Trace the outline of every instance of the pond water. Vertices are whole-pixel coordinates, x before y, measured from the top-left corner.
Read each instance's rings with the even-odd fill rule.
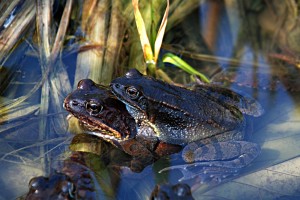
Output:
[[[0,69],[0,76],[1,90],[0,109],[14,105],[6,110],[1,110],[0,117],[0,186],[1,190],[0,199],[13,199],[26,196],[29,182],[33,177],[42,176],[48,177],[48,193],[53,192],[55,187],[61,183],[57,177],[52,178],[58,171],[79,180],[77,187],[83,187],[82,195],[90,195],[96,199],[148,199],[157,184],[172,184],[184,183],[190,186],[194,199],[265,199],[300,199],[300,101],[299,68],[297,59],[290,52],[297,54],[297,49],[290,43],[283,44],[282,38],[291,39],[289,33],[279,31],[279,38],[263,35],[265,19],[264,14],[270,8],[263,3],[264,8],[255,8],[248,5],[240,4],[245,7],[238,8],[226,1],[218,6],[210,1],[204,2],[181,23],[167,32],[162,52],[172,52],[180,56],[201,71],[213,77],[214,82],[252,97],[262,104],[264,115],[251,119],[253,125],[249,141],[259,144],[262,152],[253,162],[238,173],[217,179],[203,172],[203,168],[175,169],[159,172],[164,168],[182,164],[180,153],[164,157],[148,165],[139,172],[134,172],[127,166],[131,159],[127,154],[96,137],[83,134],[74,134],[78,130],[67,119],[68,114],[62,107],[63,99],[73,90],[71,85],[76,85],[75,69],[78,51],[66,50],[62,53],[60,62],[57,63],[60,76],[67,76],[57,81],[48,82],[50,90],[48,100],[40,100],[44,90],[38,89],[32,94],[32,88],[41,82],[42,74],[36,46],[27,42],[22,42]],[[175,80],[184,84],[190,83],[190,76],[179,69],[169,66],[163,69]],[[213,59],[203,61],[198,57],[209,48]],[[212,23],[209,19],[214,11],[218,11],[215,17],[218,21],[212,31],[208,30]],[[15,106],[13,98],[30,94],[26,100]],[[258,24],[253,25],[249,19],[254,16],[260,20]],[[193,178],[179,181],[182,177],[193,174]],[[206,48],[202,47],[200,39],[207,42]],[[40,102],[49,102],[49,107],[45,107]],[[215,31],[219,32],[214,36],[210,35]],[[279,43],[275,48],[274,39]],[[82,79],[87,78],[83,73]],[[202,33],[204,39],[199,38]],[[289,58],[288,62],[283,58]]]

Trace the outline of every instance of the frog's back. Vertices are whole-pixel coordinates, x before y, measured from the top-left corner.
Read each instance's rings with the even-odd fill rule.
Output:
[[[229,121],[243,120],[241,117],[241,112],[234,106],[230,106],[231,111],[227,114],[226,112],[227,108],[220,102],[215,100],[215,98],[208,98],[207,93],[199,92],[196,90],[191,90],[181,87],[169,84],[159,80],[149,77],[143,76],[140,73],[136,74],[131,74],[124,77],[118,78],[118,82],[124,85],[133,86],[143,93],[143,97],[144,95],[150,103],[155,104],[160,104],[170,109],[179,111],[188,117],[189,116],[194,119],[205,121],[209,120],[213,115],[216,121],[221,121],[217,119],[221,116],[223,119],[225,115]]]

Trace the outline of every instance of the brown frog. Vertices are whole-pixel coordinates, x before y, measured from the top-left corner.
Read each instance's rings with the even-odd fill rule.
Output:
[[[150,163],[163,156],[177,152],[181,150],[181,146],[162,142],[159,140],[150,140],[144,137],[140,137],[137,133],[136,124],[134,118],[127,112],[125,105],[114,96],[108,88],[94,83],[93,80],[86,79],[79,81],[77,89],[67,96],[64,102],[64,108],[80,120],[81,125],[86,132],[97,136],[121,149],[134,158],[133,165],[138,165],[137,168],[143,161],[143,164]]]
[[[168,84],[150,77],[144,76],[136,70],[132,68],[124,77],[120,77],[112,81],[111,88],[116,97],[125,104],[128,111],[135,119],[138,129],[137,134],[148,138],[158,138],[162,141],[173,144],[185,145],[188,144],[183,151],[183,157],[187,162],[202,161],[206,165],[225,166],[229,168],[240,168],[247,165],[259,154],[260,150],[259,146],[253,143],[244,141],[246,133],[246,115],[254,116],[258,116],[262,114],[263,110],[257,101],[245,97],[228,89],[212,85],[197,86],[196,89],[192,90]]]

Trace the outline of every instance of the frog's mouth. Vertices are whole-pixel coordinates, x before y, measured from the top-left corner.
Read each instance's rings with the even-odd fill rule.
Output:
[[[119,142],[124,141],[130,138],[130,135],[128,134],[122,134],[114,129],[104,124],[95,122],[92,120],[86,117],[78,116],[73,115],[75,114],[71,114],[79,120],[82,126],[88,133],[99,137],[109,141],[112,140]]]
[[[78,119],[80,123],[84,129],[86,131],[90,134],[92,134],[104,139],[104,140],[111,141],[111,140],[119,142],[124,141],[130,138],[131,138],[130,131],[128,134],[128,131],[124,132],[121,133],[114,129],[110,127],[104,123],[99,122],[99,119],[95,119],[94,120],[92,116],[86,116],[76,112],[70,107],[69,103],[65,101],[64,105],[63,105],[66,110],[69,111],[71,116],[73,116]]]

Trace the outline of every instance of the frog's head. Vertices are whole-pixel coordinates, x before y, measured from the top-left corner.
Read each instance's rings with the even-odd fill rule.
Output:
[[[171,113],[175,110],[179,110],[178,102],[184,103],[184,99],[181,98],[181,93],[175,88],[169,84],[151,77],[142,75],[140,72],[135,69],[132,69],[126,73],[125,76],[117,78],[113,80],[110,86],[112,91],[118,99],[125,103],[128,110],[132,116],[136,119],[143,119],[150,118],[149,113],[152,115],[156,115],[162,108],[164,110],[168,108]]]
[[[96,84],[91,80],[85,79],[79,82],[76,90],[71,93],[65,98],[64,103],[64,108],[78,119],[83,127],[92,134],[96,135],[108,141],[122,141],[134,137],[136,133],[135,122],[126,109],[124,104],[117,99],[112,95],[110,91],[107,87]]]
[[[112,81],[110,85],[113,93],[116,97],[124,103],[125,103],[129,112],[136,118],[142,118],[146,117],[147,102],[147,96],[145,95],[143,90],[146,83],[148,82],[145,82],[144,77],[140,72],[135,69],[131,69],[126,73],[124,77],[120,77]]]

